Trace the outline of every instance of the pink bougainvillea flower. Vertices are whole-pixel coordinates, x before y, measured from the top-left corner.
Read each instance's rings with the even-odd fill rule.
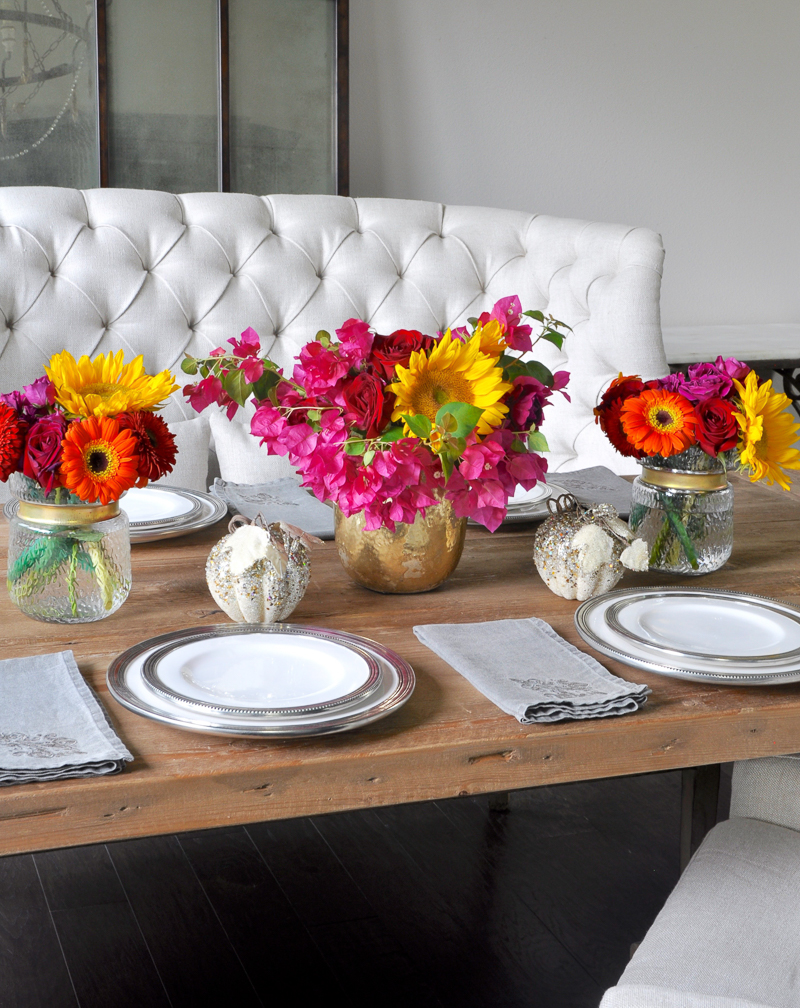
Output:
[[[340,351],[346,358],[352,366],[358,367],[364,363],[371,351],[374,338],[374,333],[368,324],[362,320],[353,318],[346,321],[336,332],[340,342]]]
[[[301,348],[293,373],[293,378],[296,383],[304,388],[308,395],[327,394],[331,387],[348,373],[351,364],[331,350],[327,349],[319,342],[314,341]]]
[[[251,326],[242,332],[240,340],[233,338],[227,341],[233,347],[234,355],[243,358],[253,356],[257,354],[260,348],[260,337]]]
[[[192,406],[197,412],[201,412],[209,405],[219,402],[224,393],[221,381],[218,377],[212,375],[193,385],[187,385],[184,389],[184,394],[189,400]]]
[[[256,357],[249,357],[244,359],[241,368],[248,383],[255,383],[261,378],[264,372],[264,366],[262,361]]]

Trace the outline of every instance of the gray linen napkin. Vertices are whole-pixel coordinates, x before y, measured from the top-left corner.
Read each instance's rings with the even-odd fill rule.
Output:
[[[568,472],[554,472],[549,475],[552,482],[561,486],[575,497],[580,504],[587,506],[597,503],[610,503],[615,507],[620,517],[627,519],[630,513],[631,503],[631,484],[604,466],[597,466]]]
[[[563,639],[544,621],[533,617],[526,619],[510,619],[477,623],[421,625],[413,628],[418,639],[445,660],[502,710],[514,716],[523,724],[611,716],[636,711],[646,700],[650,687],[630,683],[611,674],[594,659]]]
[[[75,777],[91,777],[121,772],[124,762],[133,758],[111,727],[99,702],[77,668],[72,651],[0,661],[0,786]]]
[[[216,477],[209,491],[225,502],[231,514],[241,514],[253,520],[260,511],[267,522],[284,521],[322,539],[334,539],[334,512],[332,508],[322,503],[304,489],[291,477],[252,485],[231,483]]]

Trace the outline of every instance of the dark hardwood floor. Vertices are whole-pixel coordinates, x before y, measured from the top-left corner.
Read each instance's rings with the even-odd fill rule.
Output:
[[[680,773],[669,773],[511,792],[508,811],[493,810],[487,795],[9,857],[0,860],[0,1008],[197,1008],[203,1006],[329,1005],[418,1008],[597,1008],[603,990],[614,983],[627,962],[631,943],[640,940],[678,877]]]

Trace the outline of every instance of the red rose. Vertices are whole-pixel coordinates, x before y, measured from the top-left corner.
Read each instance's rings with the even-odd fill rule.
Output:
[[[433,347],[436,339],[414,330],[398,330],[387,336],[375,335],[368,363],[372,365],[376,371],[390,381],[395,379],[395,365],[407,366],[412,352],[420,350],[427,350]]]
[[[346,382],[342,390],[342,395],[345,405],[345,421],[364,431],[367,438],[374,438],[381,432],[388,422],[392,407],[392,401],[384,396],[382,383],[376,376],[367,372],[363,372]]]
[[[699,421],[695,431],[698,443],[705,452],[715,457],[721,452],[730,450],[736,446],[739,434],[738,425],[734,417],[735,407],[728,401],[715,397],[698,403],[695,408]]]
[[[43,417],[30,426],[27,436],[23,460],[23,471],[24,475],[37,481],[47,494],[55,487],[61,485],[58,474],[62,459],[62,444],[68,424],[63,415],[58,412]]]

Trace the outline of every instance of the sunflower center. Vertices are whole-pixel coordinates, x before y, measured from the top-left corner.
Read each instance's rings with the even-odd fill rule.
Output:
[[[418,377],[410,397],[411,413],[424,415],[433,421],[440,407],[450,402],[463,402],[472,404],[474,400],[473,390],[469,381],[461,374],[456,372],[431,370]]]
[[[119,469],[120,459],[119,454],[109,442],[102,442],[94,441],[87,444],[84,449],[83,454],[84,464],[87,471],[96,481],[103,482],[114,477]]]
[[[647,419],[651,427],[663,433],[668,433],[682,429],[683,425],[680,414],[676,411],[674,412],[666,408],[662,405],[652,407],[648,414]]]
[[[97,382],[82,386],[80,390],[80,394],[85,396],[90,394],[97,395],[105,399],[110,397],[119,390],[119,385],[110,383]]]

